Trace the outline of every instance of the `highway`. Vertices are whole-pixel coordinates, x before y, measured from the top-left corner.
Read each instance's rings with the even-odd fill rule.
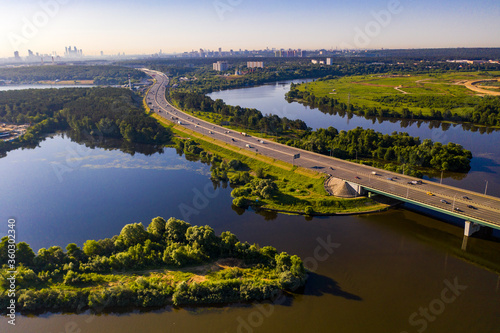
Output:
[[[165,91],[169,81],[168,77],[163,73],[146,69],[142,69],[149,75],[155,77],[155,82],[148,92],[146,101],[152,110],[166,119],[186,128],[226,143],[299,166],[327,174],[346,181],[360,185],[370,191],[380,193],[454,216],[465,220],[500,229],[500,199],[495,197],[432,182],[426,181],[419,185],[412,185],[408,183],[419,179],[323,155],[277,143],[272,141],[251,136],[245,136],[232,130],[205,121],[183,112],[169,104],[165,97]],[[300,158],[292,159],[295,154],[300,154]]]

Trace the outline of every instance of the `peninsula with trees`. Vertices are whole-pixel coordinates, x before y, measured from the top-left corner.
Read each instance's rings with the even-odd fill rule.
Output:
[[[81,312],[89,309],[96,313],[123,308],[155,308],[167,306],[212,305],[266,300],[276,298],[281,294],[295,291],[304,286],[307,276],[302,260],[297,256],[278,251],[273,247],[242,242],[233,234],[227,231],[217,235],[210,226],[193,226],[186,222],[173,218],[167,220],[156,216],[145,229],[142,223],[125,224],[119,235],[100,240],[87,240],[81,248],[73,243],[63,248],[56,246],[40,249],[36,255],[27,243],[21,242],[16,245],[17,259],[17,310],[22,313],[65,312]],[[4,314],[10,301],[8,294],[9,282],[3,278],[0,283],[0,305]],[[0,243],[0,262],[7,262],[8,250],[8,237],[3,237]],[[5,265],[0,271],[5,277],[8,270]]]

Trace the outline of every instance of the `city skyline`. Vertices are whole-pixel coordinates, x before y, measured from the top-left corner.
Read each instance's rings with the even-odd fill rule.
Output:
[[[494,32],[500,30],[500,4],[493,0],[482,0],[472,3],[461,0],[440,2],[403,0],[377,1],[356,0],[340,4],[319,0],[307,2],[291,1],[284,3],[236,0],[218,0],[206,2],[196,0],[180,3],[152,1],[145,4],[129,1],[99,3],[93,0],[46,0],[38,1],[23,0],[4,5],[0,17],[0,57],[13,57],[15,50],[25,57],[30,49],[43,55],[55,53],[63,57],[66,45],[75,45],[88,56],[123,54],[155,54],[161,49],[166,54],[187,52],[202,49],[218,50],[261,49],[271,48],[320,49],[440,48],[449,47],[500,47],[500,38]]]

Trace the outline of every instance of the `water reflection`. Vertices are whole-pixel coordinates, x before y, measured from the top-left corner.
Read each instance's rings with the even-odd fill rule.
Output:
[[[99,148],[111,151],[118,150],[130,155],[133,156],[137,153],[147,156],[164,153],[164,149],[162,145],[158,145],[134,143],[119,139],[100,136],[92,136],[87,133],[72,131],[68,131],[62,134],[63,139],[65,135],[73,142],[84,145],[86,147],[92,149]]]

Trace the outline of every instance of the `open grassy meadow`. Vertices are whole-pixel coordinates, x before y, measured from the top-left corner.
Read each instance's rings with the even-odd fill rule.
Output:
[[[449,110],[460,115],[468,111],[472,111],[474,107],[485,94],[471,90],[466,85],[477,87],[487,86],[491,92],[498,91],[500,72],[453,72],[438,74],[425,74],[415,75],[411,74],[395,75],[382,74],[378,75],[351,76],[325,81],[320,80],[300,85],[298,91],[308,91],[318,97],[324,96],[336,99],[341,103],[362,107],[388,109],[401,112],[403,108],[407,108],[415,114],[420,112],[424,115],[431,115],[431,109],[442,112]]]

